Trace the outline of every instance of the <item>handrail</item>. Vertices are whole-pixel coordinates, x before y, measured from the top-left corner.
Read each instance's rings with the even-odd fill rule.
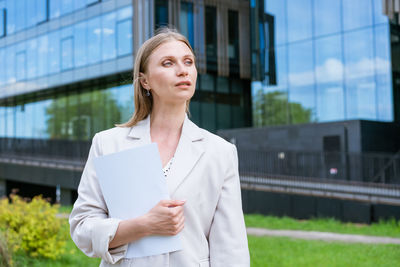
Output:
[[[395,159],[400,158],[400,149],[399,151],[395,153],[387,163],[386,165],[382,167],[380,171],[374,176],[372,180],[373,182],[377,182],[381,176],[382,174],[383,179],[384,180],[380,182],[386,183],[385,182],[385,171],[394,163]]]

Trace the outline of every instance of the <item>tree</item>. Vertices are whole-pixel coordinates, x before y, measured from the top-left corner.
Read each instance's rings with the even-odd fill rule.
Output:
[[[116,123],[120,123],[121,115],[117,102],[110,91],[103,90],[101,91],[95,91],[82,94],[75,94],[64,96],[54,99],[50,106],[46,110],[47,118],[47,132],[51,138],[56,139],[86,140],[92,137],[94,133],[111,127]]]
[[[262,90],[259,90],[256,94],[253,100],[253,118],[255,126],[282,125],[290,124],[295,123],[307,123],[312,121],[312,110],[309,108],[304,108],[300,103],[290,102],[288,101],[287,96],[285,92],[277,91],[271,92],[264,94]]]

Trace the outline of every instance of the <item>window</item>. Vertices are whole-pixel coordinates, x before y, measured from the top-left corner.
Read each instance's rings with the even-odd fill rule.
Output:
[[[25,5],[24,0],[14,0],[15,4],[15,23],[16,27],[15,30],[16,32],[26,28],[26,21],[27,17]]]
[[[216,72],[217,70],[217,26],[216,22],[217,16],[216,7],[212,6],[206,6],[205,11],[205,27],[206,33],[205,31],[206,54],[207,70],[212,72]]]
[[[87,37],[86,32],[86,22],[82,22],[74,25],[74,49],[75,67],[81,67],[87,64],[86,37]]]
[[[6,64],[0,64],[0,86],[6,84]],[[5,50],[4,48],[0,48],[0,62],[7,62],[5,61],[6,59],[5,54]]]
[[[73,37],[68,37],[61,40],[61,70],[65,70],[73,68]]]
[[[126,55],[132,53],[132,21],[129,19],[126,20],[117,22],[117,50],[118,56],[121,56]]]
[[[92,5],[97,3],[101,1],[99,0],[86,0],[86,4],[88,5]],[[83,2],[85,0],[81,1]]]
[[[116,33],[115,35],[116,27],[116,12],[113,12],[102,16],[102,45],[103,43],[102,58],[103,60],[107,60],[111,59],[116,58]]]
[[[179,24],[180,22],[180,30],[182,34],[186,36],[190,43],[193,48],[194,42],[194,34],[193,13],[193,4],[188,2],[182,1],[180,7],[181,8],[180,13],[180,19]]]
[[[6,133],[6,116],[5,112],[6,108],[4,106],[0,106],[0,137],[4,137]]]
[[[59,31],[55,31],[48,34],[49,43],[50,45],[48,48],[48,65],[47,72],[51,74],[54,73],[58,73],[60,70],[60,33]]]
[[[11,138],[15,137],[15,126],[14,128],[15,122],[15,107],[13,106],[9,106],[5,107],[6,128],[6,137],[10,137]]]
[[[231,75],[232,74],[238,74],[239,72],[239,32],[238,13],[237,11],[229,10],[228,13],[228,40],[229,38],[228,47],[229,67]]]
[[[100,17],[95,17],[97,18],[92,19],[87,22],[87,38],[88,58],[88,64],[98,63],[101,59],[101,32]]]
[[[312,32],[312,9],[311,0],[287,0],[287,8],[288,30],[288,42],[292,42],[311,38]]]
[[[36,7],[36,23],[40,23],[48,20],[48,0],[37,0],[35,1]]]
[[[37,75],[38,77],[46,75],[48,71],[47,65],[47,61],[49,56],[49,39],[47,35],[44,35],[38,38],[38,48],[37,63]]]
[[[359,0],[353,0],[351,1],[342,1],[343,19],[343,25],[344,31],[365,27],[365,26],[369,26],[373,24],[372,14],[372,10],[371,1]]]
[[[16,25],[15,10],[15,2],[13,1],[6,1],[6,33],[7,35],[11,34],[15,32]]]
[[[37,77],[37,64],[38,42],[37,38],[36,38],[28,40],[27,43],[27,79],[31,79]]]
[[[26,53],[25,51],[21,51],[16,53],[16,80],[19,81],[24,80],[26,77]]]
[[[346,79],[345,83],[346,93],[346,106],[347,110],[346,119],[376,119],[376,88],[374,70],[373,39],[373,32],[371,28],[349,32],[344,34],[344,61],[346,62],[345,75]]]
[[[168,25],[168,1],[162,0],[156,0],[155,3],[155,27],[157,28]]]
[[[7,69],[6,67],[6,79],[7,83],[13,83],[16,81],[15,70],[16,66],[15,65],[15,46],[8,46],[10,47],[6,47],[6,54],[5,56]]]
[[[376,76],[377,90],[379,93],[377,94],[378,112],[378,119],[385,121],[393,121],[393,107],[392,82],[392,74],[391,67],[390,50],[389,25],[384,24],[374,28],[375,40],[375,62]]]
[[[316,109],[318,121],[323,121],[344,120],[344,99],[343,76],[344,64],[342,58],[342,40],[340,35],[333,35],[326,37],[317,39],[315,42],[316,69],[315,76],[316,74],[317,92],[317,109]]]
[[[310,40],[305,42],[297,42],[288,46],[289,72],[289,82],[290,86],[289,91],[289,107],[291,122],[294,123],[308,123],[313,121],[313,112],[315,105],[314,82],[315,80],[314,75],[314,71],[312,43]]]
[[[59,0],[49,0],[49,7],[50,17],[51,19],[59,17],[61,14],[61,1]]]
[[[6,14],[5,3],[4,1],[0,1],[0,37],[2,37],[6,35]]]
[[[326,34],[339,33],[341,30],[341,1],[323,0],[314,1],[314,16],[315,20],[314,24],[315,28],[315,36],[328,35]]]

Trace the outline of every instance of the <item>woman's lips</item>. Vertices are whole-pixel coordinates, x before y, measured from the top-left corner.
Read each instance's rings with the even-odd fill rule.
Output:
[[[174,85],[181,88],[186,88],[190,86],[191,86],[191,82],[189,81],[182,81]]]

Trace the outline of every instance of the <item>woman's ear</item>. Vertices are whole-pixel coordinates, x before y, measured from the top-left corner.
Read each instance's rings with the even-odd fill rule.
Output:
[[[139,80],[143,88],[149,90],[151,89],[148,84],[146,75],[144,73],[140,72],[139,75]]]

